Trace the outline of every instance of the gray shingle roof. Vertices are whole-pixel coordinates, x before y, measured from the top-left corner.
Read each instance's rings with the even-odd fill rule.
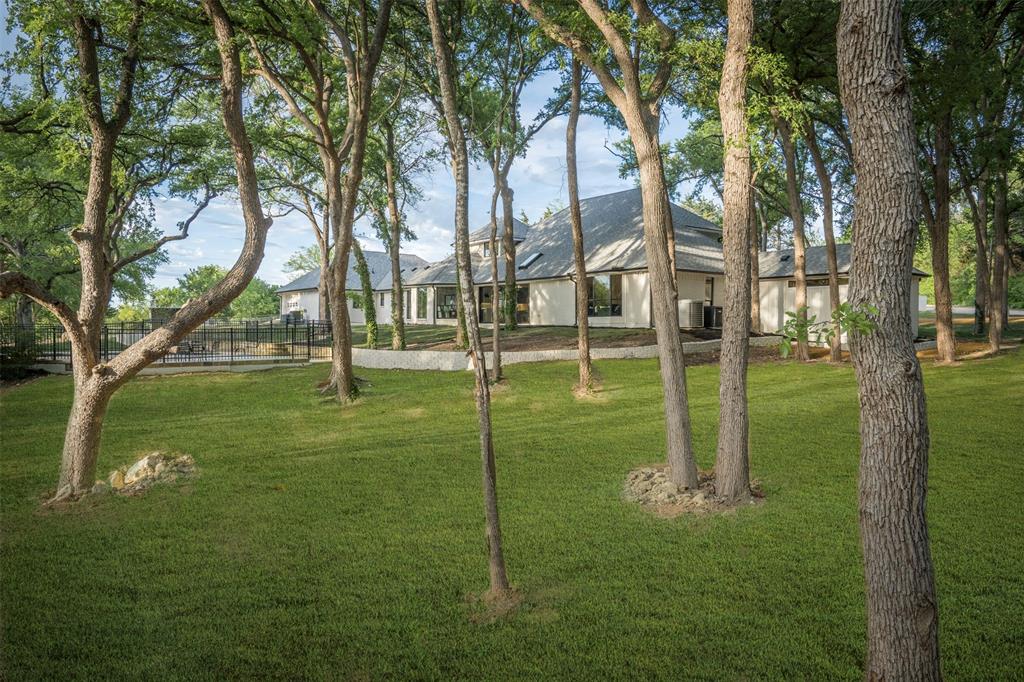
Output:
[[[794,249],[788,249],[763,253],[759,257],[759,275],[760,279],[781,278],[787,278],[795,276]],[[828,275],[827,251],[825,246],[811,246],[806,249],[806,276],[824,276]],[[852,259],[852,244],[836,244],[837,267],[839,274],[848,274]],[[920,276],[928,276],[928,274],[914,267],[913,274]]]
[[[642,206],[639,188],[581,200],[580,205],[584,234],[584,247],[588,272],[644,269],[647,265],[643,237]],[[543,279],[562,277],[574,271],[570,215],[567,208],[530,227],[524,240],[516,248],[517,278],[522,280]],[[677,268],[687,270],[718,273],[723,271],[719,228],[709,221],[682,207],[672,204],[672,214],[676,237]],[[406,280],[408,285],[431,284],[455,284],[455,261],[453,255],[443,260],[419,271]],[[478,256],[473,259],[474,282],[489,282],[491,277],[490,259]],[[504,279],[504,260],[499,258],[499,278]],[[532,260],[527,267],[522,264]]]
[[[530,230],[530,226],[513,217],[513,237],[516,242],[524,241]],[[469,234],[469,242],[489,241],[490,237],[490,222],[484,226]],[[503,224],[499,215],[498,234],[499,241],[503,233]]]
[[[391,280],[390,257],[386,252],[363,250],[370,273],[370,278],[374,290],[382,290],[391,288]],[[317,289],[319,285],[320,269],[319,268],[304,274],[285,285],[277,289],[278,293]],[[400,254],[399,260],[405,276],[428,265],[427,261],[415,255],[409,254]],[[357,290],[361,288],[358,273],[356,272],[354,258],[350,257],[345,288],[349,290]]]

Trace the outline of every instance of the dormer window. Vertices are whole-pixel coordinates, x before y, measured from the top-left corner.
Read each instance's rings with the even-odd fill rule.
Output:
[[[528,268],[540,258],[544,254],[540,252],[537,252],[530,255],[520,264],[518,269],[522,270]]]

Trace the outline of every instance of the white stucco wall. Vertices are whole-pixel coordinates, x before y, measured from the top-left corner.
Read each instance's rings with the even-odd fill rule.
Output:
[[[530,282],[530,325],[574,326],[576,322],[575,317],[575,284],[570,279]]]
[[[319,308],[319,298],[316,290],[306,290],[308,291],[289,292],[279,295],[280,301],[280,313],[283,315],[287,314],[294,310],[298,310],[302,311],[304,319],[320,319]]]
[[[785,280],[763,280],[759,282],[760,298],[760,314],[762,331],[766,333],[778,331],[783,326],[783,307],[786,284]]]

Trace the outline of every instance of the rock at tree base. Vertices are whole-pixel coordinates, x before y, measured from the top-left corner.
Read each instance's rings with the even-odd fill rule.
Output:
[[[652,510],[663,516],[675,516],[685,513],[702,514],[729,509],[733,506],[726,504],[716,496],[713,472],[699,472],[699,488],[695,490],[681,489],[669,479],[666,467],[640,467],[630,472],[625,482],[623,496],[628,501],[633,502]],[[751,503],[760,502],[761,494],[755,481]]]
[[[190,455],[175,455],[159,452],[154,452],[144,456],[128,467],[122,467],[110,473],[108,480],[110,490],[123,495],[136,495],[148,490],[152,485],[162,482],[172,482],[181,477],[192,477],[197,471],[194,460]],[[93,491],[95,492],[102,482],[98,482]]]

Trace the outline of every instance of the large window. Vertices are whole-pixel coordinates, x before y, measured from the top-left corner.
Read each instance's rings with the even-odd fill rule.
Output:
[[[530,295],[529,284],[517,286],[516,297],[516,323],[529,324],[529,307]],[[489,324],[492,320],[491,308],[492,296],[492,289],[490,285],[479,287],[479,317],[481,322]],[[503,285],[499,290],[499,313],[501,322],[504,322],[505,310],[504,303],[505,297]]]
[[[427,319],[428,294],[427,289],[424,287],[417,287],[416,308],[416,319]]]
[[[404,291],[405,295],[404,306],[404,315],[406,320],[412,320],[413,311],[411,305],[411,289],[406,288]]]
[[[435,319],[455,319],[457,316],[457,291],[455,287],[439,287],[435,289]]]
[[[714,295],[714,277],[705,277],[705,286],[704,305],[709,306],[713,305]]]
[[[588,317],[617,317],[622,315],[621,275],[596,275],[588,278],[589,293],[588,302]]]

